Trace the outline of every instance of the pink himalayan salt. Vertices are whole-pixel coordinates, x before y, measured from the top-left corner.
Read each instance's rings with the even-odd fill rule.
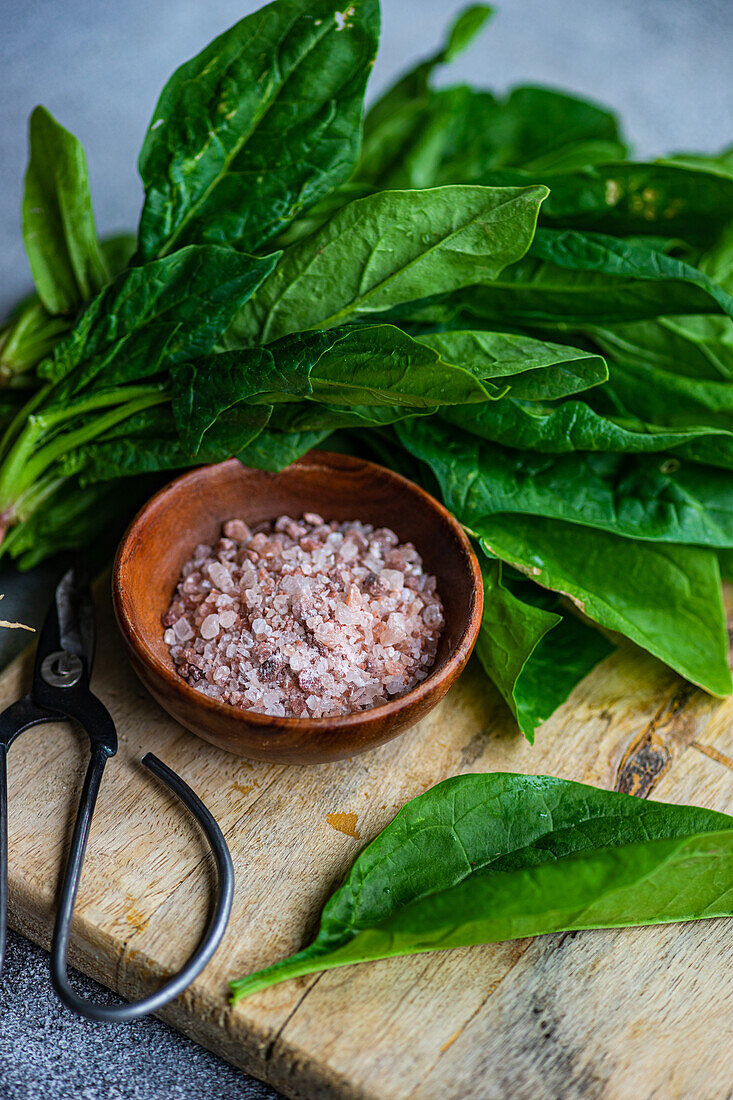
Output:
[[[233,519],[223,525],[223,535],[214,546],[199,545],[183,568],[171,605],[163,616],[164,638],[179,674],[203,694],[238,707],[276,716],[333,717],[371,708],[405,693],[426,678],[435,658],[445,616],[434,578],[424,573],[420,556],[412,544],[400,544],[395,532],[358,522],[327,523],[316,513],[305,513],[300,521],[284,516],[253,531],[243,520]]]

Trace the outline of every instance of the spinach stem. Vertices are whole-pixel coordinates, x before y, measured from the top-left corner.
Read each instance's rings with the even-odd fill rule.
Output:
[[[37,391],[31,397],[19,410],[6,429],[0,441],[0,460],[10,449],[13,441],[21,430],[22,426],[26,425],[31,415],[37,406],[41,404],[53,387],[53,383],[48,383]]]
[[[92,439],[138,411],[165,402],[168,398],[167,392],[159,386],[119,387],[119,388],[102,392],[28,417],[26,426],[10,450],[0,470],[0,516],[5,518],[26,489],[54,462],[63,454]],[[112,405],[117,405],[105,415],[92,418],[76,430],[56,434],[45,446],[41,446],[34,452],[46,432],[67,420]]]
[[[92,423],[84,425],[72,431],[58,435],[36,453],[28,462],[23,471],[23,483],[31,482],[41,475],[48,467],[64,454],[85,443],[89,442],[120,422],[140,411],[165,402],[169,398],[166,392],[157,389],[110,410],[107,414],[94,419]]]
[[[49,315],[38,300],[30,300],[0,331],[0,384],[6,385],[15,374],[31,369],[50,353],[61,337],[70,328],[71,320],[67,317]]]
[[[30,515],[66,481],[68,477],[59,475],[54,471],[49,471],[46,475],[40,478],[32,485],[16,500],[13,510],[17,522],[22,522],[28,519]]]

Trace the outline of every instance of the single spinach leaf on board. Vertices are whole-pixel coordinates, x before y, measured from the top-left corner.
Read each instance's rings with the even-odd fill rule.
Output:
[[[507,379],[507,391],[511,396],[531,400],[539,399],[550,400],[578,392],[607,380],[608,373],[605,361],[596,353],[515,334],[454,330],[415,336],[418,341],[436,350],[446,360],[459,363],[482,379]]]
[[[76,138],[56,122],[44,107],[36,107],[30,117],[30,159],[26,174],[22,211],[24,242],[35,284],[44,307],[52,314],[72,314],[108,282],[106,262],[97,235],[89,189],[87,165],[83,148]]]
[[[138,241],[142,258],[149,261],[184,245],[205,242],[222,243],[252,252],[287,226],[293,217],[348,177],[359,156],[364,89],[377,48],[379,29],[379,0],[353,0],[345,7],[334,0],[276,0],[230,28],[172,75],[158,102],[141,152],[139,166],[146,193]]]
[[[90,303],[72,332],[55,350],[54,357],[39,370],[42,375],[55,381],[66,378],[73,393],[103,373],[105,385],[152,376],[165,366],[170,366],[210,351],[227,327],[237,307],[251,295],[274,267],[278,256],[254,257],[218,246],[189,246],[163,259],[126,270]]]
[[[413,799],[357,858],[346,879],[324,907],[315,942],[288,959],[230,983],[233,1001],[283,980],[345,964],[445,948],[490,942],[566,930],[652,924],[733,914],[733,817],[696,807],[661,804],[552,777],[492,773],[454,776]]]
[[[383,192],[348,204],[315,234],[291,246],[253,301],[240,310],[230,332],[230,344],[266,343],[292,332],[310,328],[328,328],[424,295],[443,292],[472,283],[494,280],[506,266],[523,256],[531,241],[540,204],[548,192],[542,187],[523,189],[492,189],[476,187],[446,187],[423,192]]]
[[[509,396],[494,406],[483,405],[470,409],[444,408],[441,412],[442,419],[481,438],[510,447],[556,454],[577,452],[654,453],[685,447],[691,443],[709,440],[712,448],[719,448],[722,440],[733,442],[733,430],[708,426],[694,426],[671,429],[645,423],[629,414],[619,417],[597,412],[582,400],[559,401],[555,404],[543,404],[538,401],[515,400]]]
[[[462,521],[473,529],[488,516],[504,513],[544,516],[611,532],[632,539],[720,547],[733,546],[733,485],[728,470],[708,469],[664,456],[577,452],[558,456],[504,447],[464,432],[458,433],[442,421],[432,418],[401,423],[395,428],[403,445],[433,469],[446,499],[452,502]]]
[[[433,410],[443,403],[480,402],[500,397],[504,390],[448,360],[394,326],[365,326],[299,333],[283,338],[266,348],[246,348],[209,357],[176,370],[173,381],[173,407],[182,438],[192,455],[196,453],[204,433],[224,410],[245,400],[276,401],[306,398],[349,407],[386,405]]]
[[[418,300],[391,310],[384,319],[474,328],[483,323],[489,327],[530,326],[556,326],[562,333],[573,327],[599,326],[679,314],[723,313],[733,317],[733,298],[707,275],[686,263],[639,243],[601,234],[539,228],[527,255],[487,285],[463,287],[443,296]]]
[[[482,666],[505,700],[527,740],[533,744],[535,731],[567,698],[575,687],[613,648],[603,635],[564,610],[559,597],[527,584],[517,595],[505,577],[502,561],[482,557],[481,564],[484,587],[484,609],[476,651]]]

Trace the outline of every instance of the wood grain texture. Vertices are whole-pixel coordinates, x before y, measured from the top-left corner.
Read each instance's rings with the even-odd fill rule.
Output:
[[[309,767],[249,762],[228,754],[188,734],[152,701],[126,664],[107,598],[98,597],[100,636],[93,685],[117,721],[121,749],[106,771],[92,832],[73,933],[72,962],[130,997],[147,993],[191,951],[206,922],[213,868],[195,824],[137,763],[151,749],[189,781],[215,814],[231,847],[237,879],[234,910],[225,942],[193,987],[160,1014],[183,1032],[293,1097],[314,1100],[493,1100],[641,1100],[673,1097],[718,1100],[733,1097],[733,920],[551,936],[371,963],[290,981],[229,1007],[226,980],[281,958],[312,937],[320,907],[362,845],[383,827],[406,800],[451,774],[499,770],[545,773],[727,811],[733,810],[733,701],[719,702],[691,689],[650,656],[625,644],[590,675],[539,732],[533,748],[519,736],[501,701],[473,663],[443,702],[406,735],[361,757]],[[48,725],[25,732],[10,752],[10,923],[37,942],[48,943],[56,885],[86,761],[86,744],[72,727]],[[0,707],[27,687],[30,663],[25,655],[0,678]],[[332,826],[346,819],[359,840]]]

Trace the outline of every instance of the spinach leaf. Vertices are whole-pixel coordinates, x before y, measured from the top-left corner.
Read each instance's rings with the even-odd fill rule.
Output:
[[[539,228],[526,258],[506,268],[491,284],[465,287],[441,298],[419,301],[393,309],[388,319],[474,328],[481,321],[489,327],[530,326],[555,326],[564,333],[569,327],[606,324],[681,314],[724,313],[733,317],[733,298],[712,279],[694,267],[644,244],[601,234]]]
[[[419,334],[416,339],[437,351],[446,360],[459,363],[482,379],[507,379],[507,392],[513,397],[531,400],[538,398],[551,400],[587,389],[606,380],[608,373],[605,361],[595,353],[515,334],[456,330],[437,333]]]
[[[206,242],[232,245],[252,252],[288,225],[294,216],[348,177],[359,155],[364,88],[376,51],[379,28],[379,0],[353,0],[345,9],[333,0],[277,0],[239,22],[174,73],[159,98],[140,156],[139,166],[146,193],[139,234],[140,255],[147,261],[185,245]]]
[[[52,314],[68,314],[74,312],[106,284],[108,275],[104,257],[97,235],[92,208],[86,159],[82,146],[74,136],[57,123],[44,107],[35,107],[30,119],[30,158],[26,175],[22,210],[24,242],[35,284],[43,306]]]
[[[507,703],[527,740],[533,744],[535,729],[565,701],[575,686],[602,660],[611,652],[612,646],[600,633],[563,610],[559,597],[525,584],[525,590],[516,595],[505,576],[502,561],[482,557],[481,564],[484,587],[484,608],[476,652],[482,666]]]
[[[684,447],[694,441],[710,439],[713,448],[719,448],[722,441],[733,441],[733,431],[721,427],[694,425],[669,428],[643,422],[628,414],[623,417],[615,417],[597,412],[582,400],[560,401],[555,404],[542,404],[537,401],[514,400],[508,397],[495,406],[481,405],[471,409],[444,408],[441,412],[442,419],[479,437],[509,447],[557,454],[577,452],[654,453]]]
[[[720,547],[733,546],[733,485],[728,471],[714,470],[654,456],[580,452],[558,456],[524,451],[484,441],[433,419],[401,423],[396,430],[403,445],[430,466],[439,481],[444,498],[453,502],[462,520],[473,529],[486,517],[500,513],[524,514],[560,519],[636,539]]]
[[[456,402],[480,402],[501,396],[504,391],[480,379],[474,373],[441,358],[438,353],[393,326],[364,326],[355,328],[342,327],[287,336],[265,348],[253,348],[223,353],[176,370],[173,382],[173,407],[181,435],[194,455],[204,434],[224,410],[245,400],[271,401],[312,396],[315,400],[352,407],[363,405],[407,406],[415,410]]]
[[[645,368],[650,367],[696,378],[711,380],[733,379],[733,321],[728,317],[705,315],[665,317],[610,326],[588,326],[584,331],[607,352],[622,363]]]
[[[667,280],[688,285],[691,298],[696,290],[701,303],[698,309],[687,309],[686,312],[721,312],[733,317],[733,298],[703,272],[653,248],[598,233],[582,233],[571,230],[557,230],[539,229],[532,243],[532,255],[566,269],[651,281]]]
[[[289,959],[231,983],[233,1001],[283,980],[353,962],[568,930],[652,924],[733,914],[733,818],[697,807],[662,804],[551,777],[496,773],[465,775],[446,780],[409,802],[383,832],[359,854],[345,881],[325,905],[315,942]]]
[[[604,150],[617,150],[623,157],[625,150],[615,114],[592,102],[554,89],[532,85],[513,88],[502,105],[496,133],[489,135],[496,146],[491,165],[484,163],[484,167],[518,166],[535,171],[551,171],[560,157],[568,164],[571,156],[586,159],[590,148],[602,144]],[[486,140],[486,134],[476,134],[476,141]],[[456,161],[451,158],[449,172]]]
[[[485,3],[477,3],[466,6],[449,26],[444,45],[432,55],[407,72],[372,105],[366,115],[364,128],[365,144],[379,127],[389,122],[396,111],[405,104],[411,104],[428,94],[430,80],[437,68],[450,63],[469,46],[493,14],[491,6]]]
[[[367,113],[364,125],[364,144],[357,172],[358,178],[376,183],[385,178],[389,164],[393,161],[410,137],[430,102],[429,81],[437,68],[454,60],[475,38],[492,14],[490,5],[479,3],[469,6],[460,13],[449,28],[444,47],[406,73],[373,104]]]
[[[330,429],[319,431],[299,431],[287,432],[264,430],[250,443],[243,447],[238,453],[238,457],[243,464],[273,472],[279,471],[321,444],[330,435]]]
[[[339,211],[317,233],[291,246],[255,298],[241,310],[231,330],[232,343],[266,343],[299,329],[332,327],[356,316],[381,311],[424,294],[439,293],[480,281],[489,281],[524,254],[531,241],[540,204],[547,193],[546,188],[498,189],[475,187],[445,187],[417,194],[410,192],[385,192],[354,201]]]
[[[614,116],[593,104],[546,88],[517,87],[502,101],[488,91],[459,86],[423,93],[423,99],[412,98],[398,105],[375,133],[368,136],[356,178],[383,188],[429,187],[449,184],[485,182],[486,173],[511,167],[530,169],[541,174],[625,156]]]
[[[483,173],[479,178],[450,180],[450,182],[470,182],[493,186],[525,186],[541,182],[550,187],[550,195],[542,209],[542,225],[550,227],[595,231],[621,236],[661,234],[671,238],[680,238],[702,245],[714,241],[733,216],[733,179],[709,172],[665,164],[619,161],[585,166],[575,171],[539,172],[523,170],[496,170]]]
[[[428,465],[438,482],[445,505],[478,537],[487,553],[515,567],[538,584],[570,598],[588,618],[606,628],[620,632],[695,683],[714,694],[727,695],[733,686],[727,660],[728,646],[717,558],[714,550],[620,537],[610,532],[543,516],[516,514],[490,514],[496,506],[489,477],[482,481],[479,463],[464,469],[440,452],[431,422],[427,431],[419,421],[398,424],[393,428],[404,447]],[[510,486],[503,490],[504,507],[523,507],[523,502]],[[448,444],[455,454],[458,442]]]
[[[520,515],[493,515],[478,521],[473,528],[488,552],[530,576],[536,583],[569,597],[592,621],[626,636],[692,682],[717,695],[729,694],[733,686],[727,661],[728,645],[716,552],[702,548],[629,540],[612,533],[544,517]]]
[[[692,378],[647,366],[638,366],[616,361],[610,364],[609,388],[627,410],[638,416],[647,416],[653,423],[670,428],[685,429],[702,426],[727,432],[733,424],[733,388],[729,382]]]
[[[166,258],[126,270],[90,303],[69,337],[56,347],[53,359],[40,368],[42,376],[57,381],[73,374],[69,384],[76,391],[104,372],[104,385],[152,376],[165,365],[173,365],[210,351],[227,327],[236,309],[252,295],[277,262],[277,255],[257,258],[218,246],[189,246]]]

